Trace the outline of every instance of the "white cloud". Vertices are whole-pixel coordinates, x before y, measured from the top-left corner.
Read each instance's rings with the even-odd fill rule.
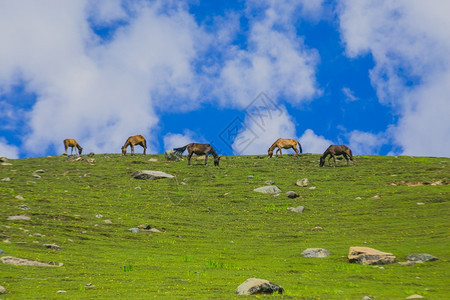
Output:
[[[196,142],[201,143],[206,143],[205,139],[194,132],[187,129],[184,129],[183,134],[177,133],[170,133],[166,134],[163,138],[164,146],[165,150],[169,150],[178,147],[182,147],[190,143]]]
[[[313,130],[309,129],[307,129],[300,138],[299,140],[302,146],[304,154],[305,153],[323,153],[333,142],[329,140],[322,136],[316,135]]]
[[[19,158],[19,151],[18,147],[10,145],[9,145],[5,139],[0,137],[0,157],[6,157],[10,159],[15,159]]]
[[[370,77],[381,103],[392,105],[399,115],[399,123],[391,128],[393,136],[405,154],[415,155],[450,156],[448,145],[450,138],[449,103],[448,99],[450,80],[450,37],[450,19],[447,14],[450,9],[450,2],[444,0],[426,1],[415,0],[405,1],[369,1],[347,0],[340,5],[340,23],[342,36],[349,56],[354,57],[371,53],[376,64],[370,72]]]
[[[238,107],[246,107],[258,93],[263,91],[276,96],[285,96],[288,102],[295,104],[310,100],[321,92],[316,86],[315,75],[315,69],[319,59],[316,51],[305,46],[301,37],[298,37],[292,24],[298,17],[294,12],[300,3],[284,3],[267,1],[263,3],[250,2],[248,12],[250,20],[250,28],[248,34],[248,45],[246,49],[240,49],[236,47],[228,47],[227,52],[228,60],[226,60],[220,74],[218,82],[220,84],[216,91],[218,96],[224,105],[234,105]],[[262,8],[262,16],[253,16],[252,14]]]
[[[359,98],[355,96],[354,91],[347,87],[343,87],[342,90],[342,91],[346,98],[345,97],[345,101],[350,102],[356,101],[360,99]]]
[[[354,155],[373,155],[379,153],[382,146],[388,142],[388,138],[385,133],[376,134],[355,130],[348,133],[349,147],[351,148]]]
[[[129,135],[144,134],[149,142],[153,140],[151,136],[158,122],[155,107],[162,109],[173,107],[182,109],[183,105],[195,107],[188,99],[194,99],[199,95],[195,88],[196,77],[191,63],[196,57],[198,49],[203,45],[203,33],[186,11],[176,8],[160,13],[160,2],[146,3],[142,2],[130,22],[119,28],[107,43],[101,43],[88,26],[87,1],[59,1],[33,2],[9,1],[0,3],[0,39],[3,45],[0,49],[0,85],[4,91],[21,79],[25,82],[27,90],[37,95],[36,103],[26,117],[31,133],[23,139],[25,147],[30,153],[41,154],[51,145],[60,150],[63,138],[76,138],[88,152],[120,152],[120,147]],[[112,4],[106,1],[96,4],[99,11],[114,12],[112,20],[101,14],[99,20],[110,21],[124,16],[117,2]]]

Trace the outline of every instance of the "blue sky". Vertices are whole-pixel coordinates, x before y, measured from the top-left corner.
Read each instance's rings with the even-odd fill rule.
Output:
[[[117,153],[129,135],[145,135],[149,146],[148,153],[157,153],[192,142],[209,142],[223,155],[265,154],[269,146],[279,137],[299,139],[305,153],[322,153],[329,144],[348,144],[355,154],[450,156],[450,35],[449,2],[445,0],[421,1],[346,0],[338,1],[309,0],[291,1],[188,1],[102,0],[50,1],[0,1],[0,156],[19,158],[62,154],[64,138],[74,138],[83,146],[86,153]]]

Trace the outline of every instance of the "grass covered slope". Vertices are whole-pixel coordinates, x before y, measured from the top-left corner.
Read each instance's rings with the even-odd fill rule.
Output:
[[[264,278],[285,288],[284,298],[327,299],[360,299],[367,294],[380,299],[403,299],[412,294],[419,294],[429,299],[444,299],[449,296],[450,276],[448,260],[450,158],[391,157],[371,156],[356,157],[356,165],[346,166],[341,160],[336,167],[318,167],[319,155],[305,154],[296,159],[292,156],[268,159],[262,156],[223,157],[219,168],[203,165],[204,160],[192,160],[193,166],[187,166],[187,161],[167,162],[162,155],[94,155],[95,162],[69,160],[65,156],[13,160],[7,161],[12,165],[0,165],[0,179],[10,177],[11,181],[0,181],[0,227],[2,256],[11,256],[64,264],[60,267],[14,266],[0,263],[0,284],[8,290],[3,299],[62,298],[136,299],[161,298],[241,298],[233,294],[238,285],[251,277]],[[402,262],[409,253],[428,253],[438,257],[438,261],[409,266],[387,265],[383,268],[349,264],[346,257],[350,246],[365,246],[392,253]],[[157,180],[133,180],[131,174],[138,170],[161,170],[177,177]],[[278,197],[256,193],[253,189],[265,185],[265,180],[272,180],[283,191]],[[306,258],[301,255],[302,250],[316,247],[325,248],[332,253],[329,258]],[[164,232],[129,232],[128,228],[148,224]],[[307,188],[294,185],[300,178],[308,178],[311,183]],[[300,205],[306,207],[302,215],[286,209]],[[7,220],[8,216],[27,215],[32,220]],[[289,199],[284,193],[291,190],[297,192],[302,198]],[[57,244],[64,249],[57,251],[45,248],[42,244]],[[41,178],[35,178],[32,173],[42,168]],[[19,205],[26,205],[30,210],[23,210]],[[429,185],[439,180],[441,185]]]

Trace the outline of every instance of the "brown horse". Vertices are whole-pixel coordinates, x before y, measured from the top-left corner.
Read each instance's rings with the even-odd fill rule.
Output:
[[[134,147],[135,145],[139,145],[143,147],[144,148],[143,155],[147,154],[146,153],[147,146],[146,145],[146,141],[143,135],[136,135],[135,136],[131,136],[127,139],[125,143],[122,147],[121,149],[122,151],[122,156],[126,154],[126,150],[129,145],[131,149],[131,155],[134,155]]]
[[[81,155],[83,148],[78,144],[76,140],[72,139],[65,139],[64,142],[65,152],[63,153],[67,154],[67,151],[68,147],[71,147],[71,155],[72,155],[74,148],[75,147],[76,147],[75,152],[77,155],[77,148],[78,150],[78,155]]]
[[[300,153],[302,153],[302,149],[301,144],[294,139],[288,139],[278,138],[272,145],[268,150],[268,155],[270,159],[273,155],[273,149],[278,148],[276,152],[276,156],[278,155],[278,151],[280,153],[280,157],[282,157],[282,154],[281,149],[288,149],[292,148],[296,153],[296,157],[298,157],[299,152],[297,149],[297,144],[299,147]]]
[[[349,158],[354,163],[355,163],[353,158],[351,149],[344,145],[330,145],[323,154],[320,158],[320,167],[324,167],[323,166],[325,162],[325,158],[329,155],[328,162],[330,166],[330,159],[333,158],[334,160],[334,166],[336,166],[336,155],[343,155],[344,157],[347,161],[347,167],[349,164]]]
[[[214,164],[215,166],[219,166],[220,156],[218,156],[216,152],[210,144],[191,143],[183,147],[172,149],[181,155],[186,149],[187,147],[188,153],[188,165],[191,165],[190,160],[193,154],[200,155],[205,155],[205,165],[207,165],[207,161],[209,154],[213,155],[214,159]]]

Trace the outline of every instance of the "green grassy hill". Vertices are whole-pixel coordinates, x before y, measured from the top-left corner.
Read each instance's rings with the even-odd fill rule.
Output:
[[[64,156],[11,160],[0,165],[0,180],[9,177],[10,181],[0,181],[0,247],[5,253],[0,255],[64,264],[59,267],[17,266],[0,263],[0,284],[8,290],[2,299],[148,299],[153,297],[180,299],[230,299],[243,297],[233,294],[237,287],[249,277],[264,278],[285,288],[284,295],[260,296],[299,299],[359,299],[367,295],[379,299],[403,299],[416,293],[430,299],[448,299],[450,294],[449,239],[450,158],[356,156],[356,165],[345,166],[344,160],[339,162],[337,167],[318,167],[319,156],[311,154],[268,159],[264,156],[245,156],[223,157],[219,168],[203,165],[203,160],[193,160],[193,166],[187,166],[187,161],[167,162],[162,155],[137,155],[100,154],[77,161]],[[393,265],[367,266],[348,263],[347,257],[350,246],[365,246],[392,253],[402,262],[409,253],[428,253],[440,260],[411,266]],[[137,180],[130,176],[136,170],[157,170],[172,174],[174,178],[155,180]],[[279,196],[256,193],[253,189],[265,185],[266,180],[273,180],[282,191]],[[316,247],[325,248],[332,253],[329,258],[306,258],[301,255],[302,250]],[[147,223],[162,233],[139,230],[137,234],[127,230]],[[307,177],[311,184],[306,187],[295,186],[296,180]],[[303,214],[287,211],[287,207],[305,206]],[[31,220],[8,220],[8,216],[27,215]],[[284,194],[291,189],[301,196],[292,200]],[[46,249],[42,244],[58,244],[63,250]]]

